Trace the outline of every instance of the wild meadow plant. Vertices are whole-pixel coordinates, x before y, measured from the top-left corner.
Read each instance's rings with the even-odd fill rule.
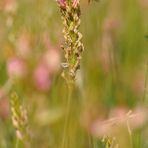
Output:
[[[80,1],[78,0],[58,0],[58,3],[60,8],[61,16],[63,23],[64,27],[63,31],[65,42],[64,40],[64,44],[62,47],[65,53],[65,60],[67,60],[63,63],[62,64],[63,68],[63,72],[62,75],[68,84],[74,82],[76,75],[76,74],[80,67],[80,63],[82,51],[84,50],[83,43],[81,42],[82,36],[82,35],[79,31],[79,29],[81,21],[80,17],[81,13],[80,8]]]
[[[21,146],[25,147],[29,147],[29,143],[28,139],[29,141],[28,128],[28,121],[27,112],[25,108],[23,108],[22,104],[21,106],[20,100],[17,94],[13,92],[11,95],[11,107],[12,117],[11,115],[13,126],[15,127],[16,131],[16,137],[17,139],[16,144],[16,148],[23,147]]]
[[[108,1],[104,0],[97,4],[87,5],[92,1],[98,0],[57,0],[58,8],[55,1],[43,0],[45,1],[23,0],[19,1],[15,0],[4,0],[0,2],[0,48],[2,51],[0,57],[0,83],[1,87],[0,92],[0,148],[13,148],[17,147],[44,148],[142,148],[147,147],[146,142],[147,130],[143,131],[143,127],[147,126],[147,110],[144,108],[147,103],[147,77],[144,85],[145,74],[143,69],[138,67],[138,64],[143,66],[144,61],[142,56],[146,57],[147,53],[147,49],[143,41],[143,33],[147,32],[147,20],[142,21],[143,15],[147,16],[148,5],[145,0],[112,0]],[[62,75],[65,81],[59,79],[60,55],[59,42],[61,39],[61,28],[59,15],[57,10],[59,8],[63,24],[63,31],[64,39],[62,47],[64,54],[64,59],[62,63]],[[84,49],[83,44],[84,42],[86,51],[83,56],[84,68],[83,79],[81,79],[85,85],[82,86],[83,96],[80,90],[76,88],[75,83],[77,79],[77,73],[80,69],[82,54]],[[15,89],[17,93],[12,93],[10,100],[11,115],[8,110],[9,103],[8,94]],[[25,107],[23,103],[27,103],[29,118],[27,115]],[[14,77],[17,79],[15,87],[11,82]],[[139,7],[144,11],[144,15],[139,13]],[[28,125],[31,129],[31,145]],[[140,98],[143,94],[143,86],[145,87],[143,99]],[[26,98],[25,102],[20,98]],[[12,123],[8,120],[12,117]],[[82,5],[80,10],[80,1]],[[82,42],[82,33],[83,35],[83,43]],[[7,96],[6,100],[3,96]],[[14,135],[14,127],[16,135]]]
[[[80,68],[80,61],[82,57],[82,55],[81,55],[84,49],[83,43],[81,42],[82,36],[82,35],[79,30],[80,25],[81,21],[80,17],[81,13],[80,6],[80,0],[57,0],[60,9],[63,26],[63,30],[64,40],[65,38],[63,46],[62,44],[62,49],[63,49],[65,53],[64,58],[65,56],[65,62],[63,63],[62,64],[63,69],[62,76],[65,80],[67,84],[68,88],[68,96],[66,108],[66,114],[64,126],[63,139],[62,144],[62,148],[66,148],[67,146],[66,144],[68,140],[66,142],[66,130],[67,132],[69,114],[71,101],[71,97],[77,72]]]

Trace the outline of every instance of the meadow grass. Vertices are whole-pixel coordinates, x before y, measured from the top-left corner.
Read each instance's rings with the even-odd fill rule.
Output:
[[[81,0],[80,4],[81,8],[81,25],[79,29],[83,36],[82,41],[86,50],[82,53],[81,66],[77,73],[73,75],[74,81],[72,92],[68,89],[67,84],[61,76],[62,70],[61,63],[65,63],[64,58],[65,53],[60,49],[65,40],[62,33],[63,26],[61,18],[61,13],[56,1],[42,0],[28,0],[10,1],[4,0],[0,2],[0,83],[1,87],[0,92],[0,148],[19,148],[23,147],[38,148],[135,148],[148,148],[147,137],[147,78],[148,42],[147,36],[148,34],[148,5],[146,0],[101,0],[98,2],[93,1],[89,3],[87,0]],[[29,145],[21,144],[17,146],[16,128],[12,123],[11,119],[14,115],[14,112],[9,111],[15,106],[11,98],[11,92],[16,92],[18,95],[19,106],[23,106],[27,110],[27,114],[29,125]],[[76,64],[77,58],[72,63],[72,67]],[[11,85],[11,79],[14,79],[14,85]],[[25,131],[21,131],[25,136]],[[67,59],[66,62],[72,61]],[[19,112],[21,112],[20,108],[18,107]],[[69,44],[64,47],[67,48]]]

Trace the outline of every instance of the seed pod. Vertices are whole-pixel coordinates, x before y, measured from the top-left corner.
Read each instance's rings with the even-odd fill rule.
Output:
[[[63,71],[62,75],[67,81],[71,82],[75,80],[77,70],[80,68],[80,61],[82,52],[84,49],[83,43],[81,42],[82,36],[83,35],[79,32],[80,22],[81,22],[80,17],[81,12],[80,11],[80,1],[78,0],[66,0],[68,1],[61,0],[60,3],[61,3],[60,6],[61,17],[63,22],[64,27],[63,28],[63,32],[64,38],[65,40],[63,45],[62,48],[64,50],[65,54],[65,63],[63,67]],[[64,8],[63,10],[63,6],[64,4]],[[66,69],[65,67],[66,64]]]

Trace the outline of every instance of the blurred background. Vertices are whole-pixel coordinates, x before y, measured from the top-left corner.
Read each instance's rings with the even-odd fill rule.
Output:
[[[80,30],[83,35],[83,41],[85,49],[81,64],[81,69],[77,74],[75,88],[71,100],[68,122],[68,128],[66,132],[67,146],[64,148],[105,148],[106,140],[101,141],[104,136],[110,138],[104,138],[120,148],[148,148],[147,106],[148,100],[145,89],[146,85],[146,75],[148,56],[148,0],[102,0],[88,4],[87,0],[81,0],[81,25]],[[60,64],[63,59],[63,53],[59,46],[63,43],[62,27],[63,27],[59,9],[55,0],[1,0],[0,3],[0,148],[15,148],[16,142],[15,130],[11,122],[10,99],[10,95],[14,90],[18,95],[22,104],[26,109],[28,113],[29,123],[29,130],[31,137],[31,148],[61,148],[62,142],[68,91],[67,86],[64,80],[61,76],[61,68]]]

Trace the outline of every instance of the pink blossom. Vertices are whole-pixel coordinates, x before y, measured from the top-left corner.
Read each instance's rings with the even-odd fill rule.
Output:
[[[54,73],[57,72],[58,68],[59,70],[60,64],[60,53],[58,52],[59,51],[53,48],[52,49],[48,49],[43,56],[43,60],[45,64],[46,64],[48,69],[49,69],[50,73]]]
[[[54,74],[53,73],[57,72],[57,71],[60,67],[60,57],[61,59],[60,51],[56,48],[51,45],[50,39],[49,35],[45,32],[43,35],[43,43],[46,49],[45,53],[43,53],[42,59],[44,63],[44,65],[45,63],[50,72],[50,73]]]
[[[25,76],[27,71],[26,70],[26,65],[24,61],[16,57],[14,57],[9,59],[8,58],[7,65],[7,72],[9,76],[10,77],[21,78]]]
[[[102,137],[106,135],[108,135],[108,136],[112,134],[112,124],[111,124],[108,122],[103,121],[99,120],[95,122],[94,123],[91,128],[91,131],[94,136],[98,137]]]
[[[43,64],[42,63],[38,65],[35,70],[33,76],[33,80],[36,87],[38,89],[42,91],[46,91],[49,90],[51,83],[51,81],[48,68]]]
[[[143,107],[133,109],[133,111],[129,110],[128,112],[127,108],[116,108],[112,110],[110,114],[108,119],[104,120],[99,120],[99,119],[94,122],[91,127],[91,131],[93,135],[99,137],[103,137],[105,135],[109,136],[115,134],[115,131],[119,131],[123,128],[126,127],[128,132],[131,133],[131,130],[135,129],[140,128],[146,124],[147,120],[147,109]]]

